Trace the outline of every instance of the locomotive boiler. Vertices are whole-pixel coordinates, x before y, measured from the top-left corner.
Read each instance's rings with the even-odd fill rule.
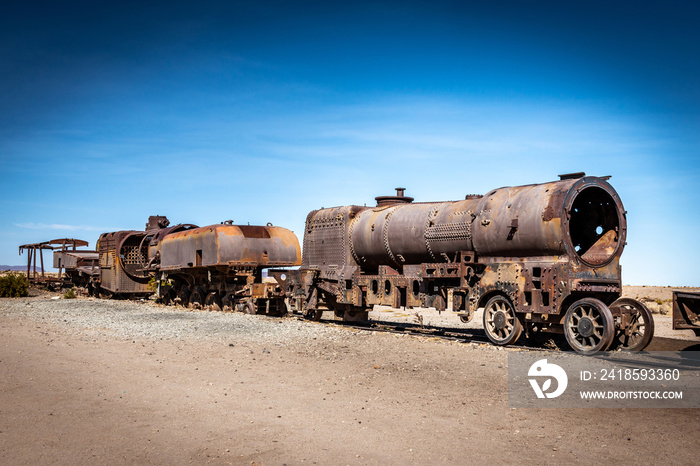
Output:
[[[488,338],[497,345],[512,344],[525,331],[563,332],[572,349],[584,353],[591,353],[617,346],[631,350],[642,350],[653,336],[653,320],[647,308],[637,301],[621,298],[621,268],[619,262],[626,240],[626,213],[618,195],[605,177],[589,177],[579,173],[560,176],[560,180],[547,183],[496,189],[484,195],[469,195],[460,201],[415,203],[399,187],[395,196],[376,197],[376,207],[344,206],[312,211],[306,218],[301,269],[291,274],[288,284],[295,308],[313,318],[320,318],[322,311],[332,311],[343,320],[366,320],[369,309],[376,304],[397,307],[433,307],[440,311],[454,312],[465,322],[472,319],[477,310],[483,309],[483,327]]]
[[[216,310],[235,309],[255,314],[264,312],[273,315],[286,314],[285,291],[273,280],[265,280],[263,270],[272,267],[300,266],[301,256],[299,243],[294,233],[289,230],[269,224],[265,226],[235,225],[231,221],[203,227],[189,224],[170,226],[167,217],[151,216],[144,231],[125,231],[101,234],[98,244],[100,256],[100,288],[110,293],[131,296],[148,295],[156,291],[159,299],[166,304],[176,303],[195,308],[210,306]]]

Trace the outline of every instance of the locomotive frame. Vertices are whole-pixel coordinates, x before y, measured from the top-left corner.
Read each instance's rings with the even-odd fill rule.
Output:
[[[513,344],[522,334],[536,331],[564,333],[571,347],[580,353],[593,353],[617,346],[630,350],[642,350],[653,337],[653,320],[648,309],[640,302],[621,297],[622,286],[619,259],[626,242],[626,214],[619,197],[605,177],[587,177],[581,173],[560,176],[560,180],[548,183],[495,189],[484,196],[469,195],[462,201],[415,203],[398,187],[396,196],[379,196],[376,207],[345,206],[311,211],[306,220],[301,268],[289,274],[287,285],[293,309],[318,320],[325,311],[332,311],[337,318],[348,321],[367,320],[369,311],[375,304],[399,308],[428,307],[456,313],[464,322],[470,321],[478,309],[483,309],[484,332],[495,345]]]

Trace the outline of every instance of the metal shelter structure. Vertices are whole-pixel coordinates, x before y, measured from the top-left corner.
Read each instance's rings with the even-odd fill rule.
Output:
[[[27,273],[27,278],[33,283],[42,283],[46,284],[53,283],[60,283],[62,279],[62,267],[59,266],[58,278],[46,277],[44,267],[43,250],[60,251],[64,252],[69,250],[76,251],[76,247],[86,247],[90,244],[84,240],[69,238],[61,238],[39,243],[29,244],[19,246],[19,254],[21,255],[24,250],[28,250]],[[38,278],[36,269],[37,263],[37,255],[40,257],[41,275]]]

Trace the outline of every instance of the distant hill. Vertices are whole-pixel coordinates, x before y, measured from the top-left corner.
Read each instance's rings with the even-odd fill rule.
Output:
[[[5,271],[26,271],[28,266],[24,265],[12,266],[4,265],[0,265],[0,272]],[[42,271],[41,267],[37,267],[37,272],[41,272]]]

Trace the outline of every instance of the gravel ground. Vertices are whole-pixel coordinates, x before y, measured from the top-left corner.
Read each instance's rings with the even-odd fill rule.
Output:
[[[71,322],[70,326],[79,338],[118,338],[122,339],[145,338],[153,340],[185,339],[196,340],[204,339],[222,342],[245,341],[249,342],[264,341],[272,345],[311,345],[319,339],[342,339],[346,332],[352,332],[360,338],[368,336],[365,332],[319,324],[303,320],[256,316],[239,313],[228,313],[192,310],[156,304],[152,301],[105,300],[92,298],[80,298],[72,300],[59,299],[61,295],[32,289],[32,297],[15,299],[0,298],[0,306],[12,315],[37,318],[52,324],[65,324]],[[456,315],[448,312],[439,313],[433,309],[394,309],[379,305],[369,314],[372,321],[399,322],[449,328],[482,329],[482,312],[478,311],[470,323],[462,323]],[[673,289],[700,292],[700,288],[644,287],[625,287],[623,295],[643,301],[650,308],[654,307],[656,327],[655,336],[660,337],[692,340],[696,338],[692,331],[674,331],[671,327],[670,311],[665,310],[670,304]],[[333,319],[332,313],[324,313],[324,319]],[[655,306],[662,308],[661,315]]]
[[[149,301],[124,301],[92,299],[50,299],[20,298],[16,299],[0,299],[0,306],[8,315],[38,319],[50,324],[63,325],[68,328],[78,337],[131,339],[142,338],[153,340],[165,340],[180,339],[197,340],[204,339],[218,342],[243,341],[265,341],[272,345],[307,344],[314,339],[322,338],[333,339],[346,331],[333,327],[292,319],[284,319],[235,313],[197,311],[155,304]]]
[[[640,461],[696,465],[700,447],[688,437],[700,419],[697,410],[512,409],[508,407],[507,370],[509,350],[481,343],[456,343],[432,337],[376,333],[294,319],[187,310],[140,302],[85,299],[51,299],[51,293],[28,298],[0,300],[0,463],[5,464],[369,464],[456,464],[482,462],[505,464],[549,464],[605,462],[628,465]]]

